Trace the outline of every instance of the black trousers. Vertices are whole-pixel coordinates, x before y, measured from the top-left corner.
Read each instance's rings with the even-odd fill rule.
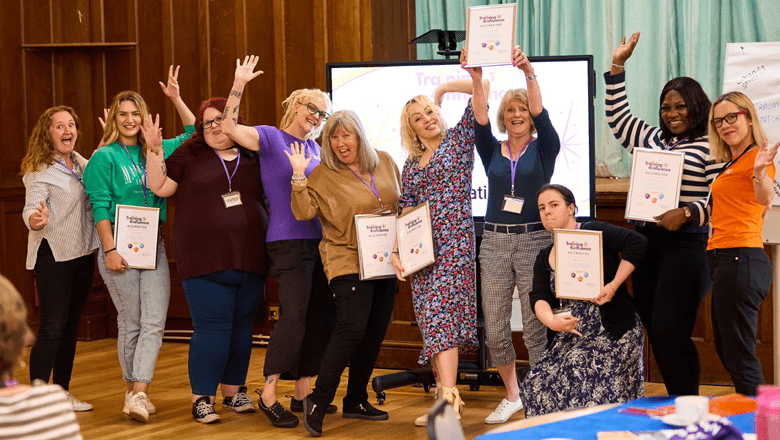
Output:
[[[737,393],[753,396],[757,394],[757,386],[764,383],[761,365],[755,353],[758,318],[758,310],[761,303],[766,297],[772,281],[773,272],[771,263],[763,248],[728,248],[708,251],[708,255],[713,285],[712,308],[711,312],[716,350],[724,366],[731,376]]]
[[[335,311],[333,300],[323,268],[318,248],[320,239],[298,239],[269,242],[265,244],[270,261],[270,271],[277,283],[280,301],[280,316],[269,339],[264,366],[264,377],[279,373],[286,379],[296,379],[302,377],[317,376],[323,353],[335,324]]]
[[[634,295],[637,311],[648,334],[652,350],[669,395],[699,395],[700,363],[698,352],[691,337],[701,305],[711,289],[706,250],[707,233],[678,233],[647,227],[637,227],[636,230],[648,238],[649,244],[645,259],[635,270],[632,277]]]
[[[30,376],[31,382],[37,379],[48,382],[53,372],[53,382],[68,391],[71,378],[76,347],[77,331],[83,309],[89,294],[95,269],[95,253],[64,262],[56,262],[48,242],[44,239],[39,247],[35,269],[35,278],[40,304],[40,327],[34,344],[30,353]]]
[[[360,281],[357,274],[339,276],[331,280],[330,285],[335,301],[337,313],[337,325],[324,354],[320,371],[311,399],[314,403],[324,407],[333,401],[343,372],[348,364],[350,368],[346,395],[343,400],[343,408],[352,408],[368,399],[366,388],[374,368],[379,351],[392,315],[397,288],[397,279],[387,279]]]

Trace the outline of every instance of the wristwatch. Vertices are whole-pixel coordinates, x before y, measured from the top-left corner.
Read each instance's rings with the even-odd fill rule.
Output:
[[[691,217],[691,211],[689,207],[687,206],[683,206],[684,211],[686,219]]]

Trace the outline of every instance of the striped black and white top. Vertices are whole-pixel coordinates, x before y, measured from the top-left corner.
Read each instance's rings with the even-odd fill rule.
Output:
[[[672,151],[685,153],[683,172],[680,193],[680,207],[687,205],[692,212],[692,225],[685,225],[679,230],[683,232],[707,232],[703,226],[709,223],[709,215],[706,205],[710,185],[717,176],[723,164],[710,162],[708,137],[706,135],[679,143]],[[670,139],[668,143],[660,139],[661,129],[650,125],[631,114],[625,86],[625,72],[613,75],[606,71],[604,75],[606,86],[606,97],[605,101],[606,119],[614,135],[631,154],[634,148],[646,148],[664,150],[671,144],[678,142],[676,138]]]
[[[29,228],[26,267],[29,271],[35,268],[38,250],[43,239],[47,240],[56,261],[68,261],[91,253],[100,245],[94,222],[90,203],[83,184],[83,172],[87,161],[75,151],[72,155],[74,165],[72,173],[61,160],[24,175],[23,180],[26,189],[25,204],[22,215],[25,225]],[[31,229],[30,218],[40,204],[43,200],[49,211],[48,224],[38,231]]]
[[[23,439],[28,440],[47,440],[52,439],[79,440],[83,438],[71,404],[62,388],[58,385],[50,385],[41,383],[17,394],[9,395],[0,394],[0,439],[7,440]]]

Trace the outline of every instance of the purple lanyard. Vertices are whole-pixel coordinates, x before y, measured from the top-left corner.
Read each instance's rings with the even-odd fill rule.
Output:
[[[529,145],[534,139],[533,137],[530,137],[521,150],[518,154],[517,160],[514,160],[512,153],[511,148],[507,141],[507,145],[509,152],[511,168],[511,195],[514,196],[514,189],[515,179],[516,167],[521,157]]]
[[[371,186],[363,179],[353,170],[350,167],[350,171],[365,185],[370,189],[380,202],[380,207],[384,208],[384,206],[376,185],[374,177],[373,172],[369,172],[371,179]]]
[[[142,160],[141,163],[143,166],[139,167],[135,162],[129,153],[125,145],[120,143],[123,149],[133,164],[137,171],[139,168],[141,171],[141,183],[144,196],[144,203],[148,208],[147,195],[147,182],[145,164]]]
[[[680,144],[685,141],[688,140],[688,137],[686,137],[665,148],[665,151],[671,150],[673,149]]]
[[[73,170],[64,163],[55,158],[55,162],[61,165],[67,169],[79,182],[82,185],[85,189],[85,185],[82,178],[77,175]]]
[[[240,158],[241,156],[240,151],[238,152],[237,161],[236,165],[232,174],[228,172],[225,161],[217,151],[212,149],[219,158],[221,162],[226,173],[229,185],[229,192],[232,192],[232,178],[234,177],[237,170],[240,164]]]

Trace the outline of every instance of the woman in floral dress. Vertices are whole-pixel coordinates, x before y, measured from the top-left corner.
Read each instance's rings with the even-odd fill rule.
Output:
[[[431,362],[437,384],[437,399],[446,399],[453,405],[458,416],[463,403],[456,387],[458,355],[477,349],[478,344],[476,335],[475,242],[471,203],[472,174],[474,163],[474,119],[485,125],[488,120],[486,97],[483,89],[481,68],[465,68],[465,53],[461,53],[461,64],[471,77],[471,87],[463,92],[473,91],[473,96],[456,127],[447,130],[438,107],[427,96],[421,95],[412,98],[403,108],[401,120],[403,145],[409,154],[402,173],[402,190],[398,207],[406,210],[425,202],[429,203],[434,245],[435,262],[411,276],[414,310],[425,343],[419,359],[420,364]],[[394,248],[393,262],[398,278],[403,281],[404,270]],[[423,416],[414,421],[417,426],[426,426],[427,416]]]

